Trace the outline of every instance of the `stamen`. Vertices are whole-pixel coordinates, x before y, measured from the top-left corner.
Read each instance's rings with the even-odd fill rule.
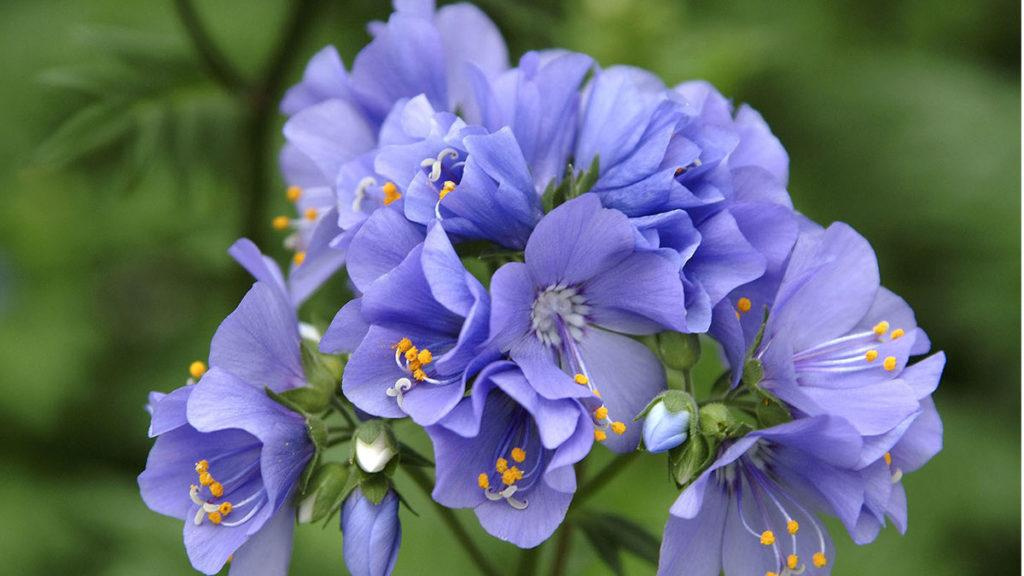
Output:
[[[752,307],[752,303],[750,299],[745,297],[741,297],[737,302],[736,308],[741,315],[750,311]]]
[[[286,197],[288,201],[294,203],[300,198],[302,193],[302,189],[298,186],[293,185],[287,188]]]
[[[389,181],[382,186],[382,190],[384,193],[384,205],[389,205],[398,200],[402,197],[401,193],[398,191],[397,187],[394,183]]]
[[[799,531],[799,523],[795,520],[791,519],[787,521],[787,529],[788,533],[792,535],[796,535]]]
[[[888,332],[890,326],[887,321],[881,321],[874,326],[872,330],[879,337],[883,335]]]
[[[896,357],[892,356],[887,356],[883,362],[883,368],[889,372],[894,371],[897,365],[897,361]]]
[[[489,476],[485,473],[480,473],[477,480],[478,485],[481,489],[486,490],[490,487]]]
[[[605,420],[608,416],[608,410],[606,406],[602,406],[594,411],[594,417],[598,420]]]
[[[872,362],[876,360],[879,354],[877,350],[872,349],[865,353],[865,358],[867,362]]]
[[[890,452],[886,452],[883,457],[885,462],[887,466],[891,466],[892,464],[892,457]]]
[[[293,263],[297,266],[301,266],[305,260],[307,254],[303,251],[299,251],[294,254],[293,259]]]
[[[407,338],[403,338],[394,346],[399,352],[403,353],[413,347],[411,340]]]
[[[627,427],[623,422],[617,421],[616,422],[612,422],[611,427],[612,431],[617,435],[622,435],[626,432]]]
[[[352,205],[352,212],[360,212],[362,203],[366,196],[366,191],[369,187],[377,184],[376,179],[371,176],[366,176],[358,184],[354,193],[354,199]]]
[[[192,377],[197,380],[203,376],[207,370],[207,367],[205,363],[197,360],[191,363],[189,368],[189,372]]]
[[[603,442],[607,439],[607,435],[604,431],[599,429],[595,429],[594,433],[594,437],[595,441],[599,442]]]
[[[812,561],[815,567],[821,568],[827,565],[828,561],[824,553],[825,552],[817,552],[812,556]]]
[[[775,538],[774,533],[770,530],[766,530],[761,533],[760,538],[760,543],[765,546],[769,546],[775,543]]]
[[[495,469],[498,473],[504,474],[508,469],[508,461],[504,458],[498,458],[496,462]]]
[[[787,567],[791,570],[795,570],[799,562],[799,557],[795,554],[791,554],[787,556]]]
[[[211,493],[214,497],[219,498],[223,495],[223,485],[220,483],[215,481],[209,485],[209,489]]]
[[[290,225],[290,219],[286,216],[280,215],[275,217],[272,221],[272,228],[278,231],[283,231],[287,229]]]
[[[196,463],[195,468],[195,472],[200,473],[207,472],[209,467],[208,461],[204,459]]]
[[[588,377],[581,373],[577,373],[574,377],[575,383],[581,385],[588,385],[589,381]]]
[[[311,207],[306,210],[304,214],[305,219],[309,221],[315,221],[318,216],[318,212],[316,208]]]
[[[511,452],[511,456],[514,461],[518,463],[524,462],[526,457],[526,453],[523,449],[519,447],[514,447]]]
[[[905,335],[905,331],[902,328],[898,329],[892,330],[891,337],[892,340],[896,340],[900,338]]]

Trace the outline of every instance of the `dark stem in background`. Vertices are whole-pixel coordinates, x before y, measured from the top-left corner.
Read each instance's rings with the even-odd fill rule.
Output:
[[[502,572],[497,570],[478,547],[452,510],[437,503],[430,496],[432,489],[432,483],[424,471],[420,468],[412,466],[403,466],[402,468],[411,478],[427,495],[431,502],[435,504],[441,518],[459,542],[463,550],[467,553],[477,566],[480,572],[487,576],[502,576]]]
[[[563,523],[562,527],[558,532],[554,558],[552,561],[551,576],[562,576],[566,568],[573,535],[574,530],[574,526],[571,520]]]
[[[241,153],[236,175],[243,217],[242,235],[260,246],[264,246],[269,223],[267,203],[271,189],[271,130],[277,103],[283,95],[285,77],[298,53],[304,31],[313,19],[317,0],[293,0],[284,27],[270,56],[253,83],[247,82],[213,41],[200,20],[191,0],[173,0],[179,17],[198,54],[212,79],[236,98],[244,111],[240,137]],[[250,281],[247,275],[243,275],[246,287]]]
[[[574,507],[580,507],[595,494],[598,490],[609,482],[629,465],[637,456],[640,452],[631,452],[617,457],[614,459],[601,470],[590,480],[583,484],[574,499],[573,504]]]

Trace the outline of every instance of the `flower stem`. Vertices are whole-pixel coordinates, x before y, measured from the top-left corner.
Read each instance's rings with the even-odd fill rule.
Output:
[[[588,500],[606,484],[626,468],[636,457],[639,452],[632,452],[617,457],[608,464],[591,479],[582,486],[574,499],[573,506],[578,507]]]
[[[566,521],[562,526],[558,532],[555,552],[550,573],[551,576],[562,576],[565,571],[571,546],[574,529],[574,527],[571,521]]]
[[[430,501],[434,503],[442,520],[462,546],[463,550],[467,553],[476,565],[481,574],[488,576],[501,576],[502,573],[497,570],[478,547],[452,510],[437,503],[430,497]],[[402,468],[410,477],[429,497],[432,490],[431,481],[421,468],[404,466]]]

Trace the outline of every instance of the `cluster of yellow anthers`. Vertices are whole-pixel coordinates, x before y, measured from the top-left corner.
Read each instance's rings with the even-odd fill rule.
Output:
[[[880,321],[871,329],[881,342],[888,332],[891,340],[897,340],[905,335],[905,331],[901,328],[894,329],[889,334],[890,324],[886,321]],[[897,358],[894,356],[887,356],[883,361],[882,365],[885,371],[891,372],[897,368]],[[865,360],[870,363],[875,361],[879,355],[878,350],[872,349],[865,352]]]
[[[776,540],[774,532],[770,530],[764,530],[760,536],[760,543],[764,546],[771,546],[775,544]],[[823,550],[812,555],[812,562],[815,567],[821,568],[827,565],[828,561]],[[791,571],[796,571],[799,564],[799,556],[793,553],[786,556],[786,567]],[[795,520],[789,519],[786,526],[788,534],[795,536],[800,531],[800,524]],[[764,576],[780,576],[775,571],[767,571]]]
[[[276,230],[283,231],[293,227],[298,227],[301,220],[294,221],[285,215],[279,215],[272,219],[272,227]],[[293,204],[297,202],[301,197],[303,192],[301,187],[292,185],[286,189],[286,199]],[[319,215],[317,208],[310,207],[304,211],[302,218],[309,222],[315,222]],[[304,262],[306,255],[304,251],[299,250],[293,256],[293,260],[296,266],[300,265]]]
[[[610,428],[616,435],[623,435],[626,431],[627,425],[620,421],[612,421],[609,416],[608,408],[603,404],[593,412],[594,419],[602,425],[594,430],[594,437],[596,441],[601,442],[605,441],[607,437],[606,429]],[[600,392],[592,386],[589,379],[585,374],[578,373],[574,375],[574,380],[576,384],[589,387],[595,396],[601,398]]]
[[[523,478],[523,471],[514,464],[510,466],[508,460],[503,457],[499,457],[496,462],[495,471],[500,474],[502,483],[506,486],[511,486]],[[524,462],[526,458],[526,454],[525,450],[519,447],[514,447],[510,452],[510,457],[515,463],[520,464]],[[487,491],[490,487],[490,478],[488,473],[480,473],[477,480],[478,486],[482,489]]]
[[[222,484],[216,481],[209,470],[209,464],[207,460],[201,460],[195,464],[195,470],[198,475],[200,485],[207,487],[211,494],[216,498],[223,496],[224,490]],[[217,505],[215,509],[209,511],[205,505],[207,518],[214,524],[220,524],[226,516],[231,513],[233,506],[230,502],[224,501]],[[193,492],[198,491],[194,485],[192,488]]]
[[[402,338],[394,347],[404,356],[407,366],[413,377],[418,381],[423,381],[428,378],[423,368],[434,360],[432,353],[429,349],[425,348],[421,350],[416,348],[409,338]]]

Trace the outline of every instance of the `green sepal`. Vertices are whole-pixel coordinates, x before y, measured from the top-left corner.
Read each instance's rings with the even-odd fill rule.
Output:
[[[314,454],[300,477],[299,484],[300,493],[305,493],[309,482],[320,460],[322,453],[327,447],[327,436],[328,436],[326,424],[320,419],[306,417],[307,431],[314,447]]]
[[[343,369],[343,365],[339,358],[330,358],[321,353],[313,342],[304,339],[301,346],[302,362],[309,387],[324,392],[328,402],[338,386],[340,382]]]
[[[685,334],[677,332],[662,332],[657,335],[658,354],[664,365],[670,368],[684,372],[692,369],[700,359],[701,353],[701,347],[698,335],[694,334]]]
[[[348,485],[350,474],[349,466],[335,462],[329,462],[317,468],[310,481],[303,498],[314,498],[312,514],[309,522],[317,522],[332,515],[340,506],[347,494],[345,490]]]
[[[750,358],[745,363],[742,378],[743,384],[751,388],[756,388],[762,380],[764,376],[764,371],[762,363],[758,359]]]
[[[729,371],[725,371],[718,377],[712,385],[709,395],[712,398],[721,398],[726,396],[732,387],[732,373]]]
[[[566,201],[579,196],[589,191],[596,182],[599,176],[599,157],[595,156],[590,166],[585,172],[577,173],[574,167],[571,163],[567,165],[566,174],[558,184],[553,181],[549,183],[542,196],[542,206],[545,212],[549,212]]]
[[[391,484],[385,474],[368,474],[361,471],[363,476],[359,483],[359,487],[364,496],[375,505],[379,505],[386,496]]]
[[[713,462],[715,452],[718,446],[718,440],[697,434],[689,437],[685,443],[669,452],[669,458],[668,462],[670,475],[680,489],[684,488],[692,482]]]

